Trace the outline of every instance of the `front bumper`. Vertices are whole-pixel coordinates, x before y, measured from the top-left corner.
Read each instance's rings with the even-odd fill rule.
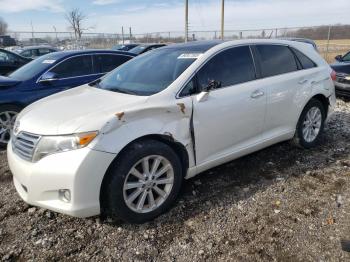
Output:
[[[53,154],[46,157],[35,163],[29,162],[17,156],[12,150],[11,140],[7,149],[8,164],[13,175],[14,184],[18,193],[24,201],[31,205],[42,207],[61,213],[77,217],[88,217],[100,214],[100,205],[99,200],[101,183],[108,167],[115,157],[115,154],[106,153],[85,148],[61,153]],[[71,196],[71,200],[68,202],[63,201],[58,190],[70,190]]]

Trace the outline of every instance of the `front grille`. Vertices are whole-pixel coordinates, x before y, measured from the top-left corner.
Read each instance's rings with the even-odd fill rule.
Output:
[[[32,159],[34,152],[36,146],[41,136],[32,134],[25,132],[21,132],[16,136],[12,135],[12,146],[14,153],[15,153],[20,157],[28,161],[32,161]]]

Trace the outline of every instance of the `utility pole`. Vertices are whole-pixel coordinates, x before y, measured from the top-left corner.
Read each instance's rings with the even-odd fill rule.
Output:
[[[56,44],[58,44],[58,39],[57,30],[55,26],[53,26],[53,28],[55,32],[56,40]]]
[[[124,44],[124,27],[122,25],[122,44]]]
[[[222,0],[221,13],[221,39],[224,40],[224,16],[225,12],[224,7],[225,9],[225,5],[224,1],[226,0]]]
[[[34,29],[32,21],[31,20],[31,25],[32,33],[31,31],[32,35],[32,43],[33,41],[36,42],[34,39]]]
[[[185,0],[185,42],[188,42],[188,0]]]
[[[131,44],[132,34],[132,29],[133,28],[129,27],[129,40]]]

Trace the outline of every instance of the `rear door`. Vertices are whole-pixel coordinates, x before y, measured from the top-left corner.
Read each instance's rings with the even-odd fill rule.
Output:
[[[301,102],[306,96],[305,92],[310,92],[313,81],[317,74],[317,69],[311,60],[308,69],[304,70],[292,49],[286,45],[266,44],[260,45],[255,45],[255,54],[256,60],[260,66],[262,80],[258,80],[260,85],[265,87],[267,91],[267,104],[266,119],[264,127],[263,139],[269,139],[283,135],[287,135],[294,131],[300,110],[300,106]]]
[[[88,83],[98,78],[98,74],[94,73],[93,66],[92,55],[89,54],[85,55],[80,55],[68,58],[53,67],[48,71],[56,74],[57,79],[48,83],[40,83],[41,88],[49,88],[53,93],[61,91],[68,89]]]

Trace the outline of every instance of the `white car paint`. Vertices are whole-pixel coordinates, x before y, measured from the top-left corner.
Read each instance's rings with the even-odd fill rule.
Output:
[[[312,97],[319,94],[330,100],[329,114],[335,103],[334,85],[330,77],[331,69],[310,45],[297,42],[274,40],[242,40],[222,43],[212,48],[199,57],[196,61],[167,88],[161,92],[148,97],[127,95],[94,88],[87,85],[60,93],[34,103],[21,112],[17,120],[21,124],[15,134],[22,131],[42,135],[59,135],[95,131],[99,131],[99,135],[85,148],[62,153],[52,154],[35,163],[24,160],[14,153],[10,141],[7,152],[9,165],[14,177],[16,188],[23,199],[30,204],[40,206],[73,216],[84,217],[100,214],[99,197],[102,181],[108,167],[120,151],[137,138],[149,135],[159,135],[166,136],[183,145],[189,157],[189,163],[186,178],[192,177],[200,172],[281,141],[291,139],[294,135],[297,122],[302,110]],[[306,54],[317,63],[318,67],[253,81],[235,86],[235,88],[223,88],[196,95],[179,98],[178,94],[200,67],[216,54],[230,47],[260,43],[266,43],[292,46]],[[69,189],[73,193],[70,204],[60,200],[57,193],[61,189]],[[191,118],[193,118],[195,145],[191,133]]]

